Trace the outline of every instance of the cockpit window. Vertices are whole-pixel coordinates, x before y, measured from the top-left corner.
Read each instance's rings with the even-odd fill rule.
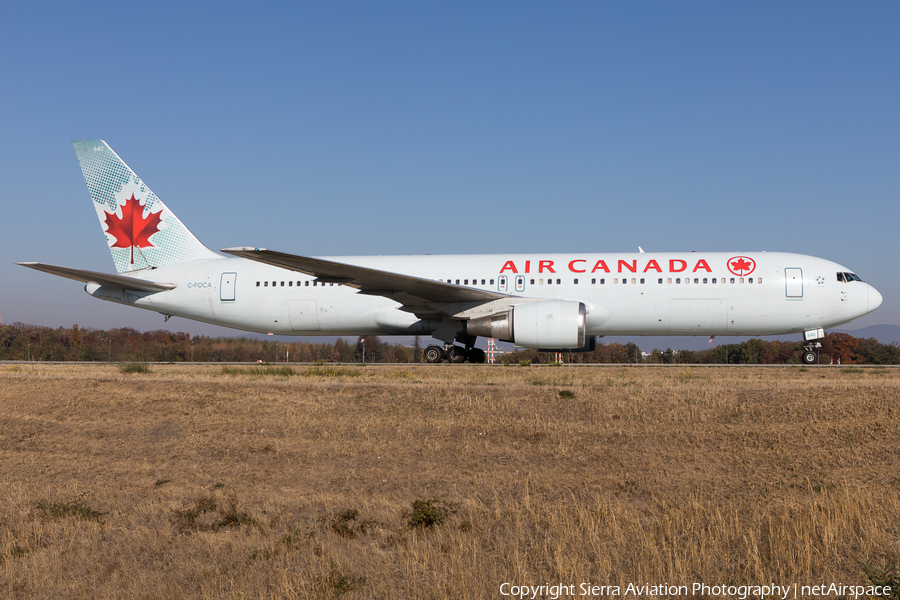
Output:
[[[861,278],[859,278],[856,274],[847,272],[837,272],[837,282],[849,282],[858,281],[862,282]]]

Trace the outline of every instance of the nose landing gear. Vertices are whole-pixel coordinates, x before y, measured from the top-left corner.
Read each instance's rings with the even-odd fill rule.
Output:
[[[822,344],[816,341],[804,345],[804,349],[802,353],[802,362],[808,365],[817,364],[819,360],[819,350],[822,346]]]

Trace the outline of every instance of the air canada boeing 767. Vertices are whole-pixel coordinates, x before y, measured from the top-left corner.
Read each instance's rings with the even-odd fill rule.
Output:
[[[18,264],[85,283],[86,293],[100,299],[240,330],[285,335],[429,335],[445,343],[426,348],[427,362],[484,362],[485,353],[474,345],[479,335],[527,347],[551,350],[592,350],[598,335],[683,335],[728,336],[804,334],[804,362],[815,363],[824,329],[841,325],[877,309],[883,296],[846,267],[821,258],[780,252],[589,253],[464,255],[306,257],[255,247],[225,248],[222,255],[205,247],[103,140],[75,140],[73,144],[118,274],[110,274],[32,262]]]

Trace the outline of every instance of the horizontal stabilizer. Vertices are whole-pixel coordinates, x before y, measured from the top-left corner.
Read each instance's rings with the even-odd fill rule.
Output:
[[[151,292],[165,291],[176,288],[176,284],[168,283],[159,283],[127,276],[109,274],[36,262],[22,262],[17,264],[34,269],[70,279],[87,283],[96,283],[100,285],[128,290]]]
[[[299,272],[316,277],[319,281],[340,283],[359,289],[363,294],[386,296],[407,305],[412,300],[438,303],[481,303],[509,297],[504,294],[422,278],[321,259],[294,255],[273,251],[262,248],[237,247],[221,249],[223,252],[259,262]]]

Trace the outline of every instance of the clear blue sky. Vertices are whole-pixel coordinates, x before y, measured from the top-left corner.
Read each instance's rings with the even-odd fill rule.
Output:
[[[0,110],[6,142],[0,146],[0,311],[5,321],[55,326],[162,328],[222,336],[229,331],[174,318],[164,326],[159,315],[90,299],[77,283],[13,265],[31,260],[110,272],[114,269],[69,140],[103,138],[211,249],[251,244],[304,255],[624,251],[790,251],[830,258],[852,269],[884,293],[884,306],[850,327],[900,322],[900,285],[897,266],[900,194],[900,5],[895,2],[351,3],[13,3],[5,7],[0,30]]]

